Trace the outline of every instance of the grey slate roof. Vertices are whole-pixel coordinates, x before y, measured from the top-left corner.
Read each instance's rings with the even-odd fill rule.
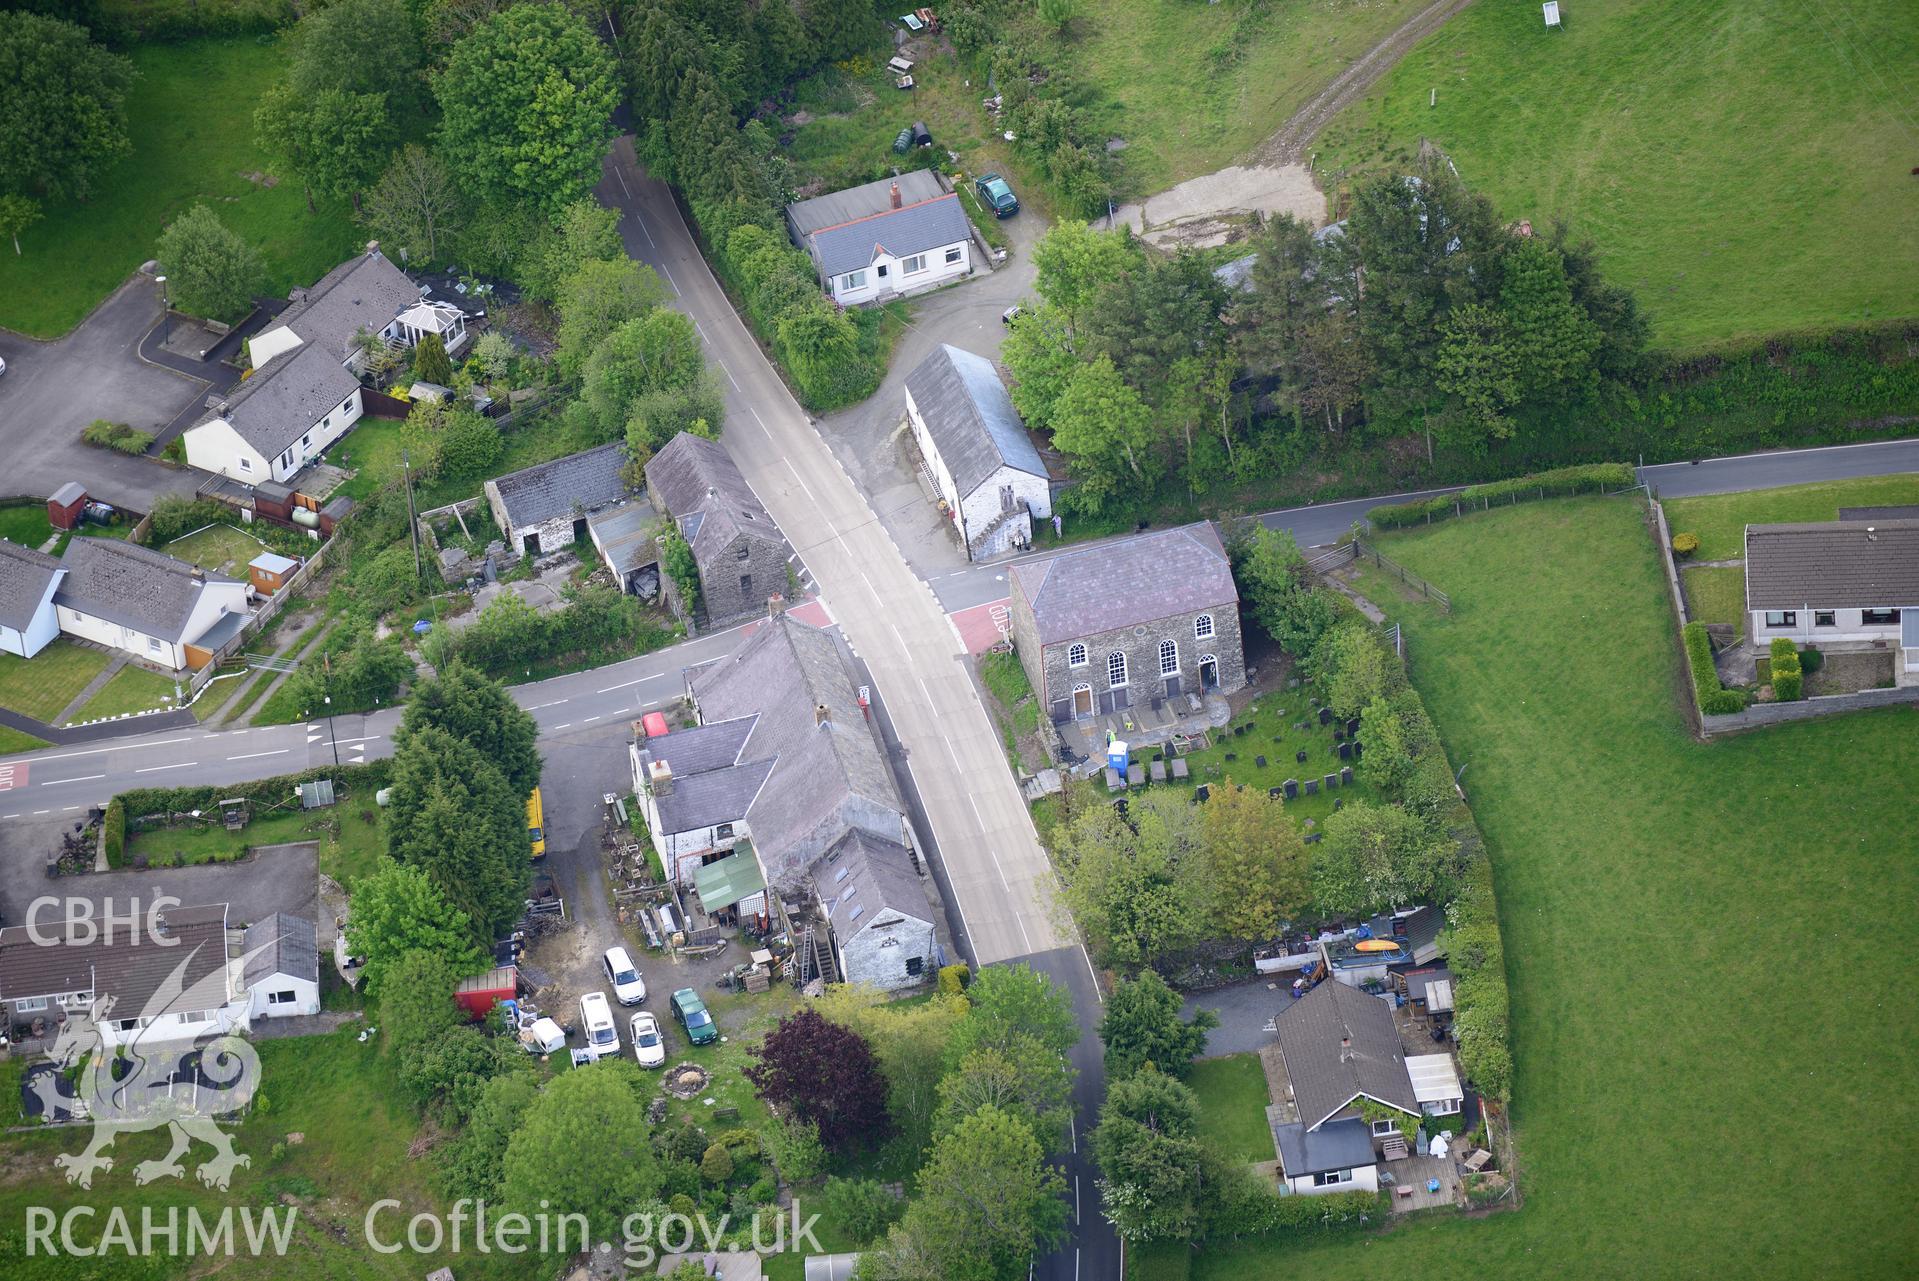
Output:
[[[628,493],[619,473],[627,457],[622,443],[614,442],[504,475],[489,483],[499,494],[512,531],[567,515],[577,509],[585,513],[622,501]]]
[[[72,539],[60,563],[67,573],[55,596],[55,604],[170,642],[187,640],[183,632],[205,583],[237,583],[234,579],[216,573],[198,572],[187,563],[137,545],[116,540],[77,537]]]
[[[703,573],[713,558],[742,534],[754,539],[784,545],[785,539],[723,445],[682,431],[648,461],[645,472],[650,489],[680,527]]]
[[[1759,610],[1908,607],[1919,606],[1919,519],[1877,522],[1747,525],[1745,536],[1747,609]]]
[[[782,613],[757,630],[735,653],[703,668],[691,680],[692,693],[703,719],[711,721],[760,713],[744,753],[747,759],[773,759],[773,771],[746,815],[764,867],[778,866],[782,853],[861,798],[898,816],[904,809],[892,774],[858,702],[851,675],[832,637]],[[816,724],[815,707],[827,707],[826,724]]]
[[[1911,519],[1919,519],[1919,504],[1907,505],[1843,507],[1838,510],[1838,519],[1843,522],[1859,521],[1874,522]]]
[[[913,170],[891,178],[886,178],[790,204],[786,212],[791,226],[798,235],[805,236],[823,229],[891,211],[891,187],[897,182],[903,206],[935,199],[947,193],[936,174],[928,170]]]
[[[278,324],[291,327],[304,343],[324,349],[338,363],[348,358],[355,336],[362,330],[377,332],[394,320],[401,310],[420,301],[421,291],[398,267],[379,253],[361,254],[335,267],[310,288],[293,291],[294,303],[278,317]]]
[[[1311,1129],[1333,1116],[1361,1095],[1415,1114],[1419,1111],[1390,1007],[1385,1000],[1335,980],[1327,980],[1282,1011],[1275,1020],[1277,1039],[1302,1124]],[[1350,1040],[1350,1047],[1342,1047],[1342,1038]]]
[[[316,925],[313,921],[284,913],[275,913],[247,927],[244,933],[244,952],[243,981],[248,986],[277,974],[317,982],[319,977]]]
[[[1147,532],[1013,567],[1013,586],[1031,605],[1041,644],[1052,644],[1188,613],[1236,608],[1238,598],[1228,559],[1216,531],[1208,521],[1168,530]]]
[[[32,622],[61,569],[60,561],[36,550],[0,538],[0,625],[23,632]]]
[[[736,823],[747,817],[751,805],[773,770],[774,761],[763,759],[711,770],[684,778],[676,776],[670,793],[656,798],[663,831],[670,833],[696,831],[726,823]]]
[[[876,215],[851,223],[825,229],[808,236],[806,240],[822,274],[829,277],[869,266],[882,252],[899,258],[967,241],[972,233],[957,194],[947,194],[933,200]]]
[[[1004,465],[1046,479],[1046,469],[990,360],[944,343],[909,375],[905,385],[920,413],[935,447],[964,499]]]
[[[226,904],[174,908],[161,917],[166,939],[155,939],[146,932],[144,904],[140,912],[141,926],[134,930],[96,931],[89,941],[84,934],[51,946],[35,941],[25,925],[0,928],[0,1001],[90,991],[116,999],[112,1015],[115,1019],[218,1008],[230,999],[226,978]],[[39,939],[63,935],[63,926],[57,918],[38,925]]]
[[[641,754],[643,762],[664,761],[669,764],[676,779],[737,765],[752,731],[756,714],[671,731],[667,734],[649,739]]]
[[[844,941],[856,930],[903,915],[924,922],[930,920],[927,896],[912,862],[912,852],[899,843],[854,828],[831,845],[814,871],[820,898],[839,937]]]
[[[83,486],[76,482],[70,481],[65,483],[51,495],[49,502],[60,506],[66,507],[86,497],[86,492]]]
[[[304,344],[275,358],[239,385],[195,425],[224,417],[244,440],[271,461],[297,441],[321,419],[349,398],[359,386],[358,379],[340,363],[340,359],[318,346]]]
[[[1327,1123],[1316,1130],[1308,1130],[1303,1124],[1296,1122],[1273,1127],[1283,1173],[1290,1178],[1308,1177],[1314,1174],[1368,1167],[1375,1164],[1376,1160],[1368,1127],[1362,1120],[1350,1118]]]

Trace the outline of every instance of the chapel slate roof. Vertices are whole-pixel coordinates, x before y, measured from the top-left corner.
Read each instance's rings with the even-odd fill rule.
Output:
[[[912,853],[904,844],[852,828],[830,846],[813,872],[819,894],[836,934],[843,942],[858,930],[880,921],[894,919],[887,914],[903,915],[923,922],[930,920],[927,895],[912,861]]]
[[[304,343],[324,349],[338,363],[348,358],[356,335],[363,330],[376,333],[394,320],[401,310],[421,301],[421,289],[381,253],[363,253],[336,266],[311,287],[293,290],[293,304],[280,314],[274,327],[289,326]]]
[[[1336,1114],[1361,1094],[1411,1113],[1419,1112],[1391,1009],[1385,1000],[1335,980],[1327,980],[1280,1012],[1275,1021],[1277,1040],[1301,1122],[1311,1129]]]
[[[1748,525],[1745,534],[1746,572],[1746,605],[1748,610],[1919,607],[1919,520]]]
[[[1013,586],[1030,604],[1041,644],[1052,644],[1186,614],[1237,607],[1238,596],[1226,553],[1210,521],[1120,538],[1038,561],[1013,565]]]
[[[340,359],[319,346],[304,344],[271,360],[229,393],[221,397],[195,426],[223,417],[240,437],[271,462],[359,388],[358,379],[341,364]]]
[[[859,799],[899,816],[904,806],[869,721],[858,703],[851,675],[832,637],[783,613],[770,619],[732,654],[699,670],[690,681],[693,696],[704,720],[720,720],[760,713],[742,757],[773,760],[774,769],[746,814],[762,864],[770,869],[781,863],[781,854]],[[825,723],[817,723],[815,708],[825,706]]]
[[[217,573],[198,571],[192,565],[141,546],[118,540],[75,537],[59,562],[67,573],[55,595],[56,604],[172,643],[190,639],[183,633],[205,583],[235,584],[239,581]]]
[[[722,444],[681,431],[649,460],[644,468],[649,487],[665,509],[665,513],[676,520],[702,571],[742,533],[755,540],[784,545],[784,537]]]
[[[1283,1173],[1290,1178],[1304,1178],[1314,1174],[1368,1167],[1376,1163],[1369,1128],[1361,1119],[1349,1118],[1330,1122],[1313,1131],[1297,1121],[1273,1127]]]
[[[629,494],[620,474],[626,459],[624,445],[614,442],[507,474],[487,483],[498,492],[511,532],[578,511],[590,512],[623,500]]]
[[[23,632],[31,625],[61,569],[60,561],[35,549],[0,539],[0,626]]]
[[[96,999],[111,994],[115,1019],[219,1008],[231,998],[227,980],[226,903],[172,909],[160,916],[164,939],[156,939],[147,932],[144,904],[139,913],[140,925],[132,930],[97,931],[47,946],[48,936],[62,936],[65,927],[56,919],[37,925],[38,942],[25,925],[0,928],[0,1001],[92,991]]]
[[[990,360],[944,343],[923,361],[907,378],[905,385],[921,415],[934,446],[963,499],[1005,465],[1044,479],[1048,473]]]
[[[243,946],[244,954],[243,981],[247,987],[277,974],[317,982],[319,977],[316,925],[313,921],[284,913],[275,913],[245,928]]]

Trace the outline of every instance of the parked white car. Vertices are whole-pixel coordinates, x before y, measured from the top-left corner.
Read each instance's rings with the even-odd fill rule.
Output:
[[[665,1050],[664,1041],[657,1020],[652,1013],[640,1012],[631,1016],[629,1028],[633,1051],[637,1062],[643,1068],[663,1067],[665,1060]]]
[[[622,1005],[633,1005],[642,1003],[646,997],[646,989],[643,979],[624,946],[615,946],[606,951],[603,958],[603,965],[616,1000]]]
[[[606,996],[598,991],[584,994],[579,1003],[586,1055],[595,1060],[620,1054],[620,1044],[616,1026]]]

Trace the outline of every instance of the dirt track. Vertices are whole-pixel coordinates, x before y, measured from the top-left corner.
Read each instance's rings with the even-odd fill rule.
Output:
[[[1250,165],[1278,165],[1301,162],[1309,145],[1332,118],[1366,92],[1412,48],[1472,2],[1468,0],[1436,0],[1346,68],[1327,87],[1310,100],[1254,153]]]

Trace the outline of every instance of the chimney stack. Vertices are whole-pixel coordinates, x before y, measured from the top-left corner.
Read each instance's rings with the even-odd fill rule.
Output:
[[[775,593],[768,597],[768,618],[778,618],[785,612],[786,602],[783,594]]]
[[[669,763],[663,759],[649,761],[648,772],[649,791],[656,797],[671,796],[673,788],[673,776]]]
[[[1352,1061],[1352,1044],[1350,1036],[1342,1036],[1341,1041],[1340,1061],[1344,1063]]]
[[[815,712],[815,716],[816,726],[823,726],[828,723],[829,711],[828,706],[823,703],[816,705]]]
[[[895,181],[891,184],[890,195],[891,207],[899,210],[902,206],[902,197],[898,183]]]
[[[378,240],[369,240],[366,245],[366,251],[369,257],[378,257],[380,245]]]

